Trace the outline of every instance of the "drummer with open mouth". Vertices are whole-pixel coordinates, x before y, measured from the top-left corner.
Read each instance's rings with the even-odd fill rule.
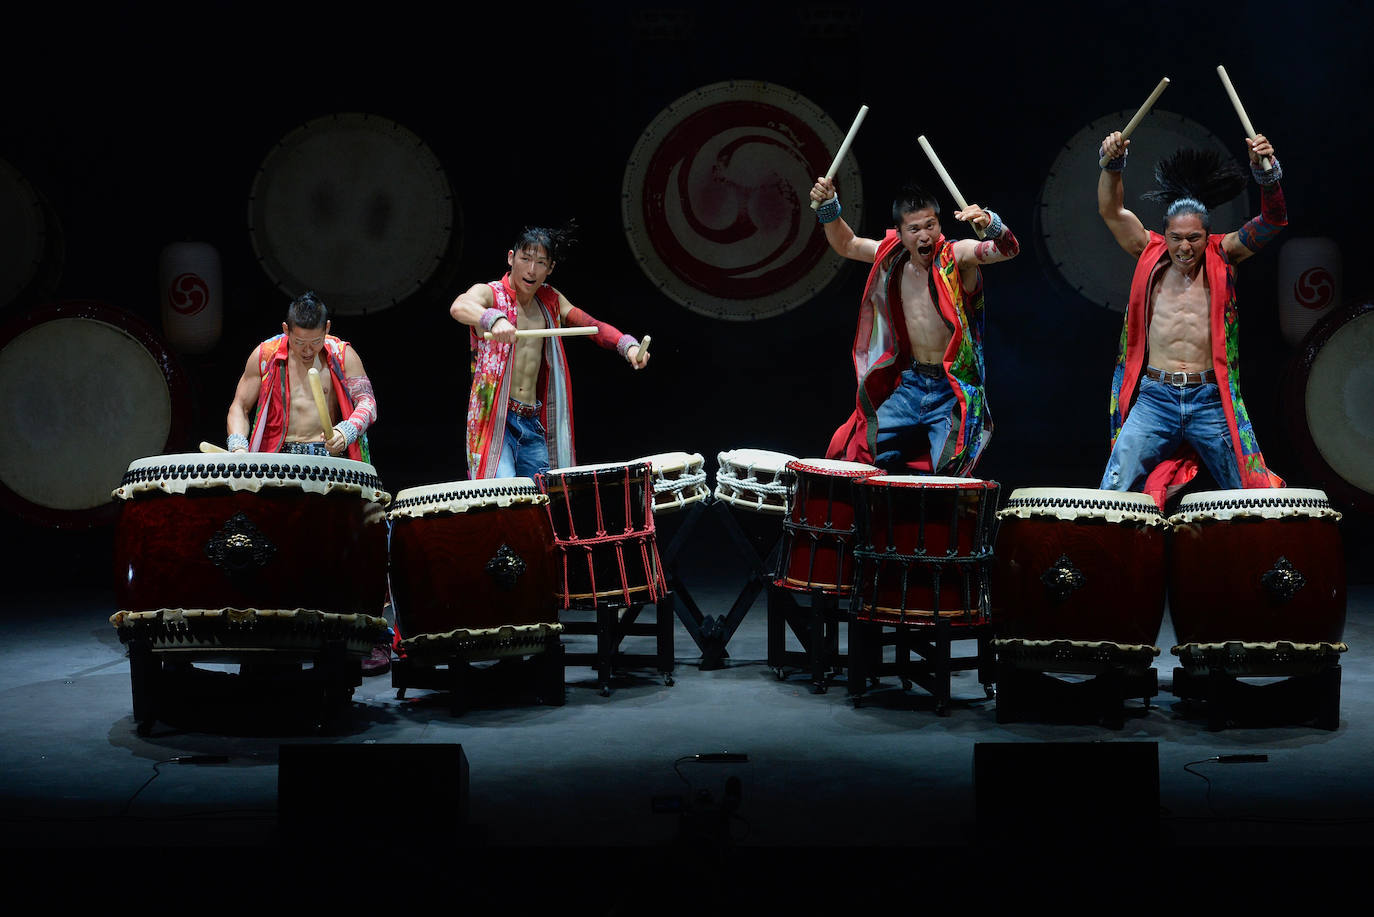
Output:
[[[584,327],[600,346],[617,351],[636,371],[647,365],[649,354],[639,341],[576,307],[546,281],[571,241],[571,229],[530,228],[523,229],[506,255],[510,271],[500,280],[473,286],[454,300],[449,311],[454,319],[471,327],[472,381],[467,418],[466,440],[469,478],[528,477],[548,471],[552,459],[560,467],[575,466],[570,379],[559,331]]]
[[[376,399],[360,358],[349,343],[331,335],[327,306],[311,291],[290,302],[281,334],[264,341],[250,353],[227,415],[227,446],[231,452],[277,452],[344,457],[363,462],[370,461],[366,431],[377,418]],[[323,384],[310,381],[313,369],[318,380],[328,380]],[[255,412],[250,434],[249,412]]]

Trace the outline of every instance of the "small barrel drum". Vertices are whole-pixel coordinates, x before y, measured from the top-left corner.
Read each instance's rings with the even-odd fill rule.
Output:
[[[886,623],[929,624],[940,616],[957,625],[982,624],[988,620],[989,567],[999,486],[996,482],[970,478],[910,475],[883,475],[861,479],[854,488],[858,507],[859,530],[853,551],[858,571],[854,585],[862,600],[855,605],[857,618]]]
[[[1201,492],[1184,496],[1170,521],[1172,534],[1168,581],[1170,611],[1178,644],[1291,642],[1305,644],[1341,642],[1346,618],[1346,590],[1343,552],[1337,523],[1340,518],[1321,489],[1279,488]]]
[[[793,483],[794,493],[787,517],[782,521],[784,531],[779,572],[774,585],[802,592],[818,589],[831,594],[847,594],[852,575],[852,553],[857,527],[852,492],[854,481],[885,473],[873,465],[819,458],[790,460],[786,466],[788,477]]]
[[[653,511],[656,516],[676,512],[692,504],[705,500],[711,493],[706,481],[707,476],[704,469],[704,458],[700,453],[670,452],[635,459],[634,464],[643,463],[649,466],[653,482]]]
[[[1155,501],[1145,494],[1080,488],[1024,488],[1013,491],[999,516],[990,592],[998,639],[1098,642],[1153,647],[1159,635],[1164,611],[1165,586],[1164,565],[1167,524]]]
[[[666,589],[655,537],[653,518],[654,487],[648,464],[641,462],[630,464],[611,463],[553,469],[538,478],[539,487],[550,498],[546,508],[552,527],[558,573],[561,578],[560,599],[561,608],[593,609],[601,606],[656,602]]]
[[[795,456],[771,451],[746,448],[719,452],[714,495],[717,500],[754,512],[784,516],[787,512],[791,486],[785,478],[787,463],[796,460]]]
[[[385,632],[387,534],[385,507],[390,500],[371,465],[344,459],[298,455],[249,453],[161,455],[132,461],[113,497],[120,506],[114,548],[117,614],[112,618],[123,638],[139,627],[152,627],[153,649],[313,649],[327,639],[346,638],[350,652],[368,652]]]
[[[547,508],[548,499],[529,478],[498,478],[423,486],[399,491],[391,507],[390,577],[392,601],[404,649],[408,651],[447,648],[469,651],[481,644],[507,642],[506,653],[540,650],[549,631],[558,631],[553,535]],[[504,637],[492,631],[507,628]]]

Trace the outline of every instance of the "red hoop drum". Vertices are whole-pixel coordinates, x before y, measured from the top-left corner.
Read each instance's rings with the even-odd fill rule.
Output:
[[[302,648],[321,637],[321,626],[342,628],[350,635],[350,650],[366,653],[386,626],[381,616],[386,594],[386,529],[384,508],[389,499],[371,465],[342,459],[296,455],[251,453],[243,454],[173,454],[133,461],[113,497],[120,505],[115,541],[116,627],[157,624],[158,649],[210,649],[223,647]]]
[[[790,509],[783,521],[783,539],[779,572],[774,585],[801,592],[818,589],[828,593],[847,595],[852,578],[853,562],[852,553],[857,527],[853,498],[853,486],[856,481],[885,473],[880,468],[866,464],[820,458],[790,460],[786,465],[787,477],[794,480]]]
[[[1338,643],[1342,639],[1346,614],[1346,589],[1343,551],[1337,524],[1340,514],[1333,510],[1323,490],[1284,488],[1202,492],[1185,496],[1169,521],[1174,529],[1169,565],[1169,599],[1171,616],[1179,645],[1238,641],[1244,643]]]
[[[1062,640],[1155,646],[1164,615],[1166,522],[1154,500],[1144,494],[1079,488],[1024,488],[1015,490],[1000,513],[992,571],[992,610],[999,639]]]
[[[561,566],[561,608],[593,609],[600,606],[655,602],[666,590],[653,525],[654,486],[648,464],[640,462],[627,465],[611,463],[554,469],[538,478],[539,487],[549,498],[547,509],[553,532],[557,563]]]
[[[888,475],[862,479],[854,489],[859,505],[859,535],[853,552],[857,571],[854,587],[860,593],[859,620],[927,624],[941,616],[958,625],[984,624],[988,616],[988,573],[999,483],[971,478],[911,475]]]
[[[407,650],[429,643],[462,643],[477,640],[481,631],[510,626],[518,633],[528,630],[541,637],[551,627],[558,629],[552,531],[546,506],[548,500],[528,477],[444,483],[399,491],[391,507],[390,579],[393,607]]]

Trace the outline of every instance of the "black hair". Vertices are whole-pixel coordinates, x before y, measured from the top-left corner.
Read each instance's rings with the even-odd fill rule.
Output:
[[[892,217],[894,226],[900,226],[904,215],[926,209],[932,209],[937,217],[940,213],[940,207],[936,198],[917,185],[909,183],[902,187],[893,202],[892,209]]]
[[[287,310],[286,319],[287,326],[308,330],[324,327],[328,320],[328,309],[313,291],[307,291],[290,303]]]
[[[1212,150],[1183,148],[1156,163],[1154,176],[1159,188],[1142,195],[1142,199],[1165,203],[1164,228],[1174,217],[1196,213],[1201,219],[1205,230],[1210,230],[1210,210],[1233,199],[1245,189],[1248,177],[1232,158]]]
[[[563,258],[566,252],[576,241],[577,226],[575,220],[568,220],[561,229],[533,226],[527,226],[519,233],[511,247],[512,251],[519,252],[528,248],[543,248],[551,262],[555,262]]]

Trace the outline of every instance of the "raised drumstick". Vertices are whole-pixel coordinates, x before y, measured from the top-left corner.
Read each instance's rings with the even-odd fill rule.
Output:
[[[930,144],[924,135],[918,136],[918,142],[927,155],[935,169],[953,198],[960,211],[966,210],[968,206]],[[971,224],[978,238],[983,239],[985,235],[982,229],[975,224]]]
[[[333,438],[334,432],[330,419],[328,407],[322,387],[319,370],[312,366],[308,371],[308,377],[312,392],[321,421],[324,438],[326,443]]]
[[[530,329],[519,329],[514,333],[517,338],[552,337],[582,336],[595,335],[598,329],[593,326],[576,326],[570,327]],[[485,340],[491,340],[493,336],[490,331],[482,333]]]
[[[199,447],[201,453],[228,453],[227,449],[206,441],[202,441]]]
[[[650,334],[645,334],[639,344],[639,352],[637,356],[637,362],[642,364],[644,356],[647,354],[652,338]]]
[[[847,134],[835,156],[825,176],[826,179],[832,179],[849,150],[868,111],[868,106],[862,104]],[[820,202],[812,200],[810,205],[812,210],[818,209]]]
[[[1248,137],[1253,140],[1257,135],[1223,65],[1218,65],[1217,70],[1219,76]],[[1272,165],[1268,157],[1261,157],[1261,168],[1267,171]]]
[[[1162,78],[1153,91],[1121,132],[1123,142],[1127,139],[1147,114],[1162,93],[1171,82],[1167,76]],[[1099,158],[1099,167],[1105,167],[1110,160],[1105,156]]]

